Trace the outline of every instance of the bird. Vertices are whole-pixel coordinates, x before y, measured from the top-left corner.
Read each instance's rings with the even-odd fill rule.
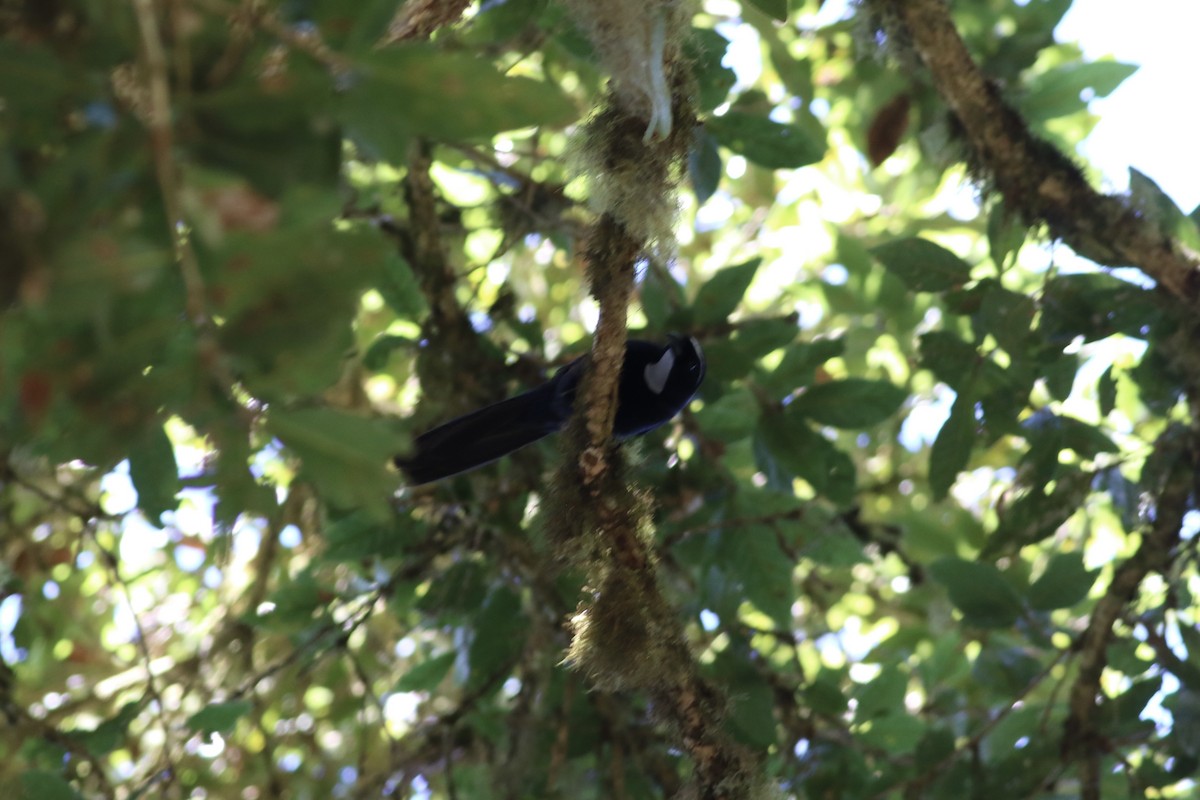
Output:
[[[561,367],[549,380],[528,391],[460,416],[415,437],[412,454],[393,459],[414,487],[482,467],[560,430],[569,420],[587,356],[581,357]],[[706,364],[700,343],[692,336],[669,335],[665,345],[637,339],[628,340],[618,387],[618,400],[613,429],[613,436],[620,441],[647,433],[672,419],[691,401],[705,378]]]

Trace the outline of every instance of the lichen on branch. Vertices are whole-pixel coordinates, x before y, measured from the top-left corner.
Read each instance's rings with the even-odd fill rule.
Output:
[[[881,29],[898,57],[911,57],[914,53],[959,124],[970,151],[971,166],[1003,195],[1006,207],[1030,224],[1046,224],[1051,235],[1061,239],[1078,253],[1105,266],[1137,266],[1174,296],[1192,304],[1200,299],[1200,262],[1197,254],[1189,251],[1121,197],[1103,194],[1090,187],[1080,168],[1052,145],[1034,135],[1018,112],[1005,102],[998,87],[981,72],[958,32],[945,0],[871,0],[865,4],[873,23]]]

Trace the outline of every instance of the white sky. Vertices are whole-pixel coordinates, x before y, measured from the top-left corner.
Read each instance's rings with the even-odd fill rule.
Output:
[[[1200,160],[1196,157],[1200,116],[1195,104],[1194,83],[1200,71],[1200,46],[1196,34],[1200,19],[1200,4],[1192,0],[1076,0],[1057,30],[1059,41],[1077,41],[1090,61],[1109,55],[1121,61],[1140,65],[1140,69],[1110,96],[1093,102],[1091,108],[1102,120],[1080,150],[1084,158],[1102,170],[1108,183],[1103,189],[1122,191],[1128,187],[1128,167],[1133,166],[1156,181],[1186,214],[1200,204]]]

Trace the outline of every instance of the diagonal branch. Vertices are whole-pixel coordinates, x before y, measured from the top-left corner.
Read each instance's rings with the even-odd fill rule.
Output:
[[[1197,443],[1193,435],[1172,427],[1159,439],[1158,448],[1172,461],[1155,502],[1155,517],[1133,556],[1116,568],[1109,587],[1092,612],[1088,626],[1076,644],[1079,655],[1079,670],[1069,695],[1069,714],[1063,725],[1063,752],[1081,760],[1082,797],[1099,798],[1101,748],[1095,720],[1102,673],[1107,664],[1107,647],[1112,638],[1114,625],[1133,601],[1144,578],[1152,572],[1163,572],[1169,568],[1174,550],[1178,546],[1184,517],[1189,509],[1189,499],[1195,487]]]
[[[1135,265],[1177,297],[1190,303],[1200,299],[1200,274],[1198,257],[1165,234],[1152,220],[1138,213],[1122,198],[1097,192],[1088,184],[1081,171],[1055,147],[1033,135],[1020,115],[1003,100],[997,87],[980,71],[955,28],[946,0],[872,0],[881,19],[899,22],[886,32],[893,38],[911,44],[931,76],[933,84],[961,125],[976,166],[990,175],[1008,207],[1029,222],[1045,222],[1052,234],[1089,259],[1108,266]]]

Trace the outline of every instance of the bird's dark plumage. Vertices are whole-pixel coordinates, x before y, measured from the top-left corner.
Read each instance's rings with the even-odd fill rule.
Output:
[[[394,459],[413,484],[427,483],[483,466],[561,429],[569,419],[585,364],[581,357],[559,369],[551,379],[536,388],[449,421],[415,438],[413,455]],[[641,340],[629,340],[620,378],[614,435],[619,439],[640,435],[670,420],[683,409],[695,394],[705,375],[705,360],[699,344],[694,338],[671,336],[665,346]]]

